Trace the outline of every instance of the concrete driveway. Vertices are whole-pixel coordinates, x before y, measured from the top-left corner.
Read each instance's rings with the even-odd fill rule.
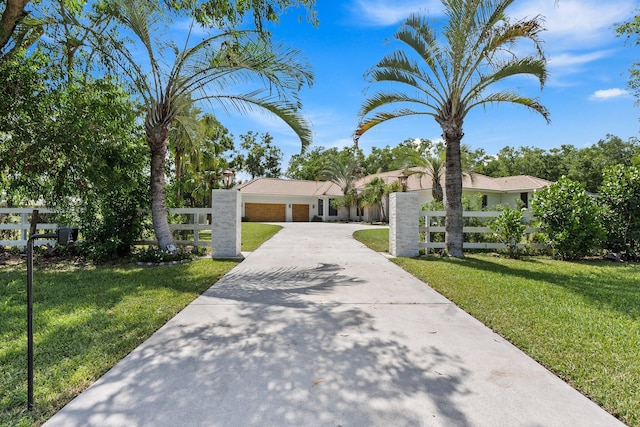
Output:
[[[196,300],[44,425],[49,426],[504,426],[614,426],[623,424],[429,287],[351,237],[362,226],[314,223],[287,223],[286,227]]]

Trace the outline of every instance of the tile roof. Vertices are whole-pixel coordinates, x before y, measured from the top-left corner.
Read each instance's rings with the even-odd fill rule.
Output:
[[[342,192],[337,184],[326,181],[309,181],[272,178],[257,178],[245,183],[233,187],[245,194],[296,196],[342,196]],[[463,176],[463,188],[468,189],[501,192],[535,190],[552,184],[552,182],[532,176],[523,175],[499,178],[494,178],[481,174],[474,173]],[[424,189],[432,189],[432,178],[424,172],[425,168],[410,168],[408,182],[408,191],[418,191]],[[396,181],[403,170],[396,170],[367,176],[357,181],[356,188],[362,190],[368,182],[377,177],[382,178],[387,185]],[[441,182],[444,190],[445,183],[443,178]]]
[[[274,178],[257,178],[242,184],[233,187],[245,194],[277,195],[300,196],[342,196],[342,191],[336,184],[326,181],[313,181],[293,180]]]

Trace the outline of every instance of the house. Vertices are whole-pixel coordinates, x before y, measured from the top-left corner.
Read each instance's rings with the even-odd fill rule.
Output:
[[[242,213],[249,221],[264,222],[307,222],[316,217],[325,221],[345,220],[347,216],[346,208],[338,211],[331,206],[331,199],[343,197],[342,190],[335,183],[324,181],[308,181],[268,178],[257,178],[235,187],[242,195]],[[551,184],[550,181],[526,175],[498,178],[494,178],[474,173],[463,177],[463,195],[481,195],[483,206],[491,208],[497,205],[510,205],[514,207],[520,202],[528,208],[532,193]],[[407,191],[418,193],[421,205],[433,201],[432,188],[432,178],[420,168],[411,168],[407,181]],[[403,171],[398,170],[365,176],[356,183],[357,190],[363,191],[368,182],[379,176],[387,185],[397,180]],[[350,217],[371,221],[379,220],[379,211],[370,209],[358,212],[353,207]],[[440,183],[444,189],[444,180]]]

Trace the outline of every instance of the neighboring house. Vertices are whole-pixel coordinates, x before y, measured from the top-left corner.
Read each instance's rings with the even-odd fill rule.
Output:
[[[338,212],[330,206],[330,199],[343,197],[341,189],[334,183],[322,181],[306,181],[266,178],[258,178],[234,187],[242,193],[242,204],[243,214],[249,221],[288,222],[310,221],[315,215],[324,221],[345,220],[348,212],[344,208]],[[481,195],[483,206],[490,208],[499,205],[509,205],[516,207],[518,199],[528,209],[532,193],[553,183],[549,181],[526,175],[498,178],[494,178],[474,173],[463,177],[463,195]],[[418,192],[421,205],[432,200],[432,179],[428,174],[410,173],[407,184],[407,192]],[[402,172],[398,170],[366,176],[355,184],[359,191],[363,190],[366,183],[379,176],[388,184],[397,181]],[[365,209],[362,216],[365,221],[378,220],[376,210]],[[353,207],[350,218],[358,218],[358,213]],[[420,172],[420,168],[412,168],[410,172]],[[444,186],[444,179],[440,185]]]

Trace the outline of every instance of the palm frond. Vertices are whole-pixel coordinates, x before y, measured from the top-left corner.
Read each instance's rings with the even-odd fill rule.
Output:
[[[542,115],[549,124],[550,122],[550,115],[548,109],[541,104],[537,98],[532,98],[523,96],[514,91],[505,90],[484,95],[482,98],[473,103],[470,103],[467,108],[470,109],[476,106],[489,104],[506,103],[510,103],[524,106]]]
[[[300,139],[303,152],[312,142],[312,138],[313,134],[310,122],[300,114],[300,110],[296,104],[282,103],[282,100],[268,95],[262,96],[266,91],[256,91],[246,94],[233,95],[231,94],[219,94],[214,97],[210,96],[204,96],[198,100],[207,100],[217,103],[225,108],[230,107],[239,112],[244,114],[256,111],[266,111],[279,118],[289,126]]]

